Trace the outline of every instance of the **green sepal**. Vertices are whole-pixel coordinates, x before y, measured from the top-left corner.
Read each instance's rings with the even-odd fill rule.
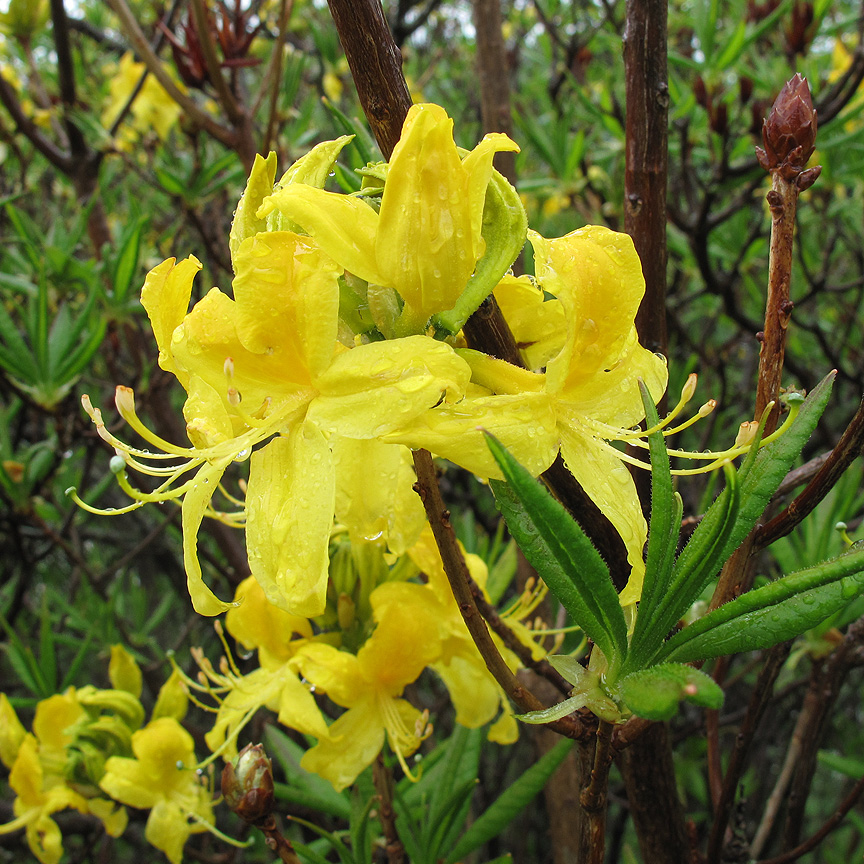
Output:
[[[600,649],[609,662],[607,676],[613,681],[627,652],[627,629],[623,613],[606,564],[590,540],[562,505],[551,496],[547,489],[519,464],[498,440],[486,432],[487,443],[507,482],[490,481],[497,505],[504,517],[511,534],[539,575],[568,612],[571,618]]]
[[[639,717],[657,721],[668,720],[677,712],[680,702],[685,700],[702,707],[718,709],[723,701],[723,691],[712,678],[699,670],[679,663],[666,663],[634,672],[621,678],[617,685],[617,693],[629,710]]]
[[[478,261],[476,267],[463,292],[452,309],[434,315],[432,320],[436,330],[444,330],[454,334],[459,332],[467,320],[493,290],[515,261],[525,243],[527,235],[527,217],[519,195],[511,184],[494,168],[486,193],[482,222],[482,235],[486,243],[485,253]]]
[[[820,623],[858,597],[864,586],[864,549],[855,549],[832,560],[788,575],[776,581],[751,591],[707,614],[673,636],[659,652],[659,659],[687,662],[770,647],[797,636]]]

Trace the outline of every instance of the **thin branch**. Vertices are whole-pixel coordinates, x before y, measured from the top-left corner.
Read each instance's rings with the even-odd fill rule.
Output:
[[[394,784],[392,772],[385,766],[383,756],[379,753],[373,765],[373,781],[379,801],[378,812],[378,817],[381,823],[386,844],[385,848],[388,864],[402,864],[405,860],[405,851],[395,826],[396,815],[393,809],[393,790]]]
[[[790,851],[773,858],[760,860],[757,864],[790,864],[818,846],[830,833],[838,827],[847,814],[856,804],[864,791],[864,776],[857,782],[850,792],[820,829],[808,839]]]
[[[746,714],[736,737],[733,751],[730,757],[720,796],[715,808],[715,813],[708,844],[706,860],[709,864],[720,860],[726,828],[734,801],[735,793],[749,753],[755,733],[769,702],[775,681],[790,651],[791,641],[773,647],[769,652],[752,690]]]
[[[235,149],[237,144],[237,136],[235,131],[218,123],[212,116],[198,106],[186,93],[182,92],[166,70],[163,64],[153,51],[125,0],[106,0],[120,20],[123,30],[141,61],[146,65],[168,94],[183,110],[189,119],[198,125],[214,138],[231,149]]]
[[[210,24],[210,13],[202,0],[191,0],[193,16],[199,43],[209,79],[229,120],[235,127],[244,125],[245,117],[223,74],[217,53]]]
[[[607,804],[608,776],[612,758],[611,743],[613,724],[601,720],[597,731],[593,766],[589,778],[588,784],[580,795],[580,803],[586,815],[589,853],[585,864],[603,864],[605,856],[605,844]]]
[[[492,675],[505,692],[522,712],[542,710],[544,706],[531,691],[522,686],[502,658],[477,608],[468,583],[469,573],[442,499],[431,455],[426,449],[414,450],[414,464],[418,479],[415,488],[421,499],[438,546],[447,577],[466,626]],[[576,740],[583,740],[590,732],[577,718],[568,717],[548,724],[551,729]]]
[[[789,534],[825,497],[836,484],[840,477],[861,453],[864,448],[864,400],[863,398],[856,412],[837,444],[818,472],[799,495],[779,514],[758,529],[754,543],[754,551],[765,548],[778,539]]]

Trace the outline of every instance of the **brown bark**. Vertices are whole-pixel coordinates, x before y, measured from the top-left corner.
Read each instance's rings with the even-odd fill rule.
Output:
[[[509,69],[502,31],[502,21],[500,0],[473,0],[473,18],[476,35],[477,67],[480,83],[482,125],[485,132],[498,132],[510,135],[512,131],[512,123],[509,80]],[[495,155],[495,166],[514,186],[516,177],[515,164],[516,154],[512,152],[500,152]]]
[[[668,92],[667,75],[667,0],[630,0],[627,5],[624,45],[626,100],[625,142],[626,150],[625,185],[625,230],[632,238],[641,260],[646,283],[646,292],[636,318],[636,325],[641,344],[655,352],[667,354],[667,334],[665,309],[666,289],[666,213]]]
[[[620,758],[619,766],[624,777],[631,814],[637,834],[644,864],[683,864],[690,859],[687,836],[682,808],[676,787],[671,747],[665,723],[654,723],[626,749]]]

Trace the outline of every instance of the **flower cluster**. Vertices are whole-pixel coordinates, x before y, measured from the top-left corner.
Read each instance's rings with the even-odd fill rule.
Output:
[[[109,836],[118,837],[126,830],[127,814],[124,805],[149,810],[145,836],[149,843],[165,852],[172,864],[180,864],[184,843],[191,833],[215,829],[211,801],[213,795],[198,773],[192,738],[180,725],[188,701],[179,676],[173,674],[161,689],[149,722],[144,726],[144,710],[139,700],[142,682],[141,673],[132,657],[120,646],[113,646],[109,674],[113,689],[98,689],[89,685],[49,697],[37,704],[31,732],[27,732],[5,694],[0,694],[0,759],[10,770],[9,783],[16,796],[13,806],[14,820],[0,826],[0,835],[24,828],[31,851],[42,864],[58,864],[63,853],[61,832],[52,815],[67,808],[99,818]]]
[[[591,226],[554,240],[529,232],[536,276],[516,278],[507,273],[527,234],[519,197],[492,168],[494,152],[518,148],[504,135],[489,135],[467,154],[452,141],[452,122],[438,105],[414,105],[390,161],[365,168],[359,194],[328,193],[322,187],[347,137],[319,145],[276,180],[275,156],[257,160],[235,215],[230,241],[234,273],[232,297],[215,288],[187,312],[199,261],[170,259],[150,272],[141,295],[159,347],[159,364],[175,375],[188,394],[184,410],[191,447],[166,442],[137,418],[132,390],[118,386],[116,404],[123,418],[158,454],[116,439],[86,396],[84,403],[103,438],[115,448],[119,483],[137,502],[182,500],[185,567],[193,606],[209,616],[230,608],[203,581],[196,548],[200,522],[207,515],[244,528],[251,571],[270,602],[292,614],[312,618],[324,612],[330,535],[335,521],[357,538],[380,538],[394,554],[402,554],[417,540],[424,518],[411,490],[413,479],[409,449],[424,447],[482,477],[501,477],[482,436],[485,428],[537,475],[559,456],[618,531],[626,546],[632,573],[621,602],[631,604],[639,598],[647,529],[630,474],[612,440],[628,438],[644,416],[637,377],[658,400],[666,388],[666,361],[640,346],[633,321],[645,289],[640,263],[628,236]],[[493,288],[528,366],[522,369],[465,347],[459,331],[464,320]],[[161,479],[153,492],[137,491],[126,478],[127,466]],[[224,475],[233,462],[249,460],[249,475],[230,491]]]
[[[280,723],[319,740],[302,758],[300,766],[329,780],[338,791],[348,786],[374,760],[386,740],[408,776],[412,776],[407,760],[431,730],[427,712],[419,711],[403,698],[403,689],[417,680],[426,667],[436,671],[448,689],[460,724],[475,729],[494,721],[489,731],[490,740],[509,744],[517,738],[516,724],[501,690],[489,673],[470,636],[451,593],[431,531],[427,528],[407,555],[389,566],[379,544],[334,542],[327,609],[316,621],[296,616],[270,604],[253,576],[248,578],[236,589],[236,606],[228,611],[224,623],[230,635],[248,651],[258,651],[258,668],[242,675],[227,649],[218,671],[200,652],[195,652],[201,671],[198,681],[183,676],[195,702],[217,714],[206,741],[217,756],[234,757],[239,733],[261,707],[275,711]],[[520,619],[531,613],[546,591],[532,588],[503,618],[522,642],[539,658],[546,654]],[[466,561],[476,584],[483,590],[488,570],[480,557],[466,553]],[[315,697],[324,696],[345,710],[329,727]],[[520,665],[519,658],[499,642],[500,651],[514,672]],[[420,571],[427,577],[424,583],[410,582]]]

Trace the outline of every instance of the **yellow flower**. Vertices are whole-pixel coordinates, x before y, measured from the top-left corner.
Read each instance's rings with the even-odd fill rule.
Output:
[[[68,762],[66,747],[72,740],[69,728],[85,714],[78,702],[73,688],[64,693],[50,697],[37,705],[32,734],[25,733],[13,710],[3,696],[0,701],[4,763],[12,766],[8,784],[16,794],[13,811],[16,818],[0,827],[0,836],[25,827],[28,843],[33,853],[42,864],[58,864],[63,852],[61,831],[52,818],[53,813],[71,808],[83,814],[92,813],[100,818],[110,836],[119,836],[126,828],[126,815],[122,807],[118,810],[112,802],[96,798],[86,798],[66,783],[64,772]]]
[[[131,389],[118,387],[117,406],[124,419],[163,455],[128,447],[106,431],[99,412],[84,401],[103,438],[115,447],[132,467],[167,479],[153,494],[137,493],[121,475],[121,486],[141,503],[183,498],[184,559],[193,606],[200,614],[215,615],[231,605],[218,599],[204,583],[197,557],[197,532],[205,514],[242,525],[244,513],[218,514],[210,502],[230,462],[251,457],[245,507],[245,526],[250,568],[271,602],[295,614],[311,618],[324,612],[329,540],[335,505],[335,465],[330,436],[366,440],[392,433],[442,400],[461,397],[471,372],[449,345],[421,336],[360,345],[350,350],[336,344],[339,294],[337,267],[309,238],[278,230],[247,237],[236,249],[233,299],[214,288],[186,315],[198,261],[191,257],[177,265],[170,259],[149,273],[141,296],[158,342],[160,366],[174,373],[189,395],[184,410],[192,448],[177,447],[153,434],[136,416]],[[167,468],[149,467],[148,461],[178,456],[188,461]],[[186,473],[198,469],[190,479],[173,486]],[[255,444],[270,442],[253,452]]]
[[[132,736],[132,747],[136,758],[112,757],[106,762],[106,772],[100,784],[101,788],[114,799],[130,806],[150,810],[145,831],[147,841],[164,852],[173,864],[181,864],[183,847],[190,834],[212,829],[213,817],[210,794],[197,774],[193,740],[178,722],[168,716],[153,721]]]
[[[321,740],[303,756],[300,766],[329,780],[338,791],[347,787],[377,756],[386,738],[407,774],[411,774],[405,759],[413,753],[428,733],[425,716],[401,697],[403,689],[418,678],[424,668],[437,660],[441,651],[441,605],[427,586],[405,583],[385,583],[374,590],[370,599],[377,627],[355,656],[326,644],[312,643],[303,647],[297,656],[303,676],[332,700],[348,710],[329,727],[329,738]]]
[[[488,134],[473,151],[461,158],[452,137],[453,122],[441,107],[429,103],[411,107],[388,166],[379,213],[361,198],[332,193],[295,183],[264,199],[259,217],[278,209],[308,232],[330,256],[348,271],[370,283],[395,289],[405,302],[399,333],[421,332],[431,315],[453,308],[486,247],[481,233],[483,210],[495,151],[519,149],[516,144],[503,134]]]
[[[501,478],[479,429],[494,433],[535,475],[550,465],[559,450],[568,468],[619,533],[627,549],[632,575],[620,598],[623,605],[638,601],[644,572],[642,551],[648,532],[633,480],[618,451],[608,442],[632,436],[631,429],[645,417],[637,382],[641,377],[656,401],[667,388],[666,361],[639,345],[634,319],[645,290],[641,265],[629,236],[591,225],[558,239],[548,240],[533,232],[529,235],[535,251],[536,278],[541,287],[559,300],[567,323],[562,348],[547,362],[545,374],[535,374],[471,350],[459,352],[472,367],[472,381],[492,395],[467,398],[455,406],[442,406],[417,418],[411,425],[387,439],[426,447],[482,476]]]
[[[148,75],[131,106],[132,127],[139,135],[154,131],[161,140],[166,140],[170,131],[181,115],[181,109],[152,75]],[[102,113],[102,123],[107,129],[111,126],[137,86],[146,68],[144,64],[135,62],[131,52],[127,52],[120,60],[115,74],[111,79],[109,87],[109,100]],[[131,146],[130,137],[136,137],[126,134],[123,138],[126,148]]]

